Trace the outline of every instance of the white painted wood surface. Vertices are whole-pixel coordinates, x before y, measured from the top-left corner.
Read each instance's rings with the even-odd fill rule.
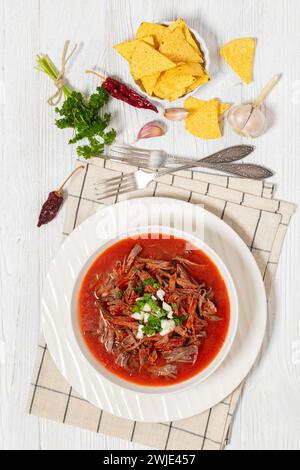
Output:
[[[269,78],[275,73],[282,72],[283,78],[267,101],[272,126],[268,133],[256,141],[257,149],[251,160],[275,169],[279,197],[299,203],[300,92],[300,4],[297,0],[28,0],[0,0],[0,153],[1,159],[0,182],[1,193],[0,284],[0,369],[1,373],[0,428],[0,449],[123,449],[144,447],[25,415],[24,411],[28,386],[33,366],[40,327],[40,293],[49,262],[60,244],[63,215],[43,230],[35,228],[38,211],[49,190],[55,188],[74,165],[75,150],[67,145],[67,133],[61,132],[53,126],[54,112],[45,102],[54,88],[50,81],[33,70],[36,52],[47,52],[58,64],[64,40],[68,38],[81,45],[68,71],[69,82],[80,90],[92,89],[97,81],[83,74],[85,68],[97,66],[110,74],[116,74],[129,82],[128,65],[112,50],[112,45],[131,37],[141,20],[156,21],[170,20],[182,17],[207,40],[214,63],[215,79],[198,94],[205,98],[217,97],[236,103],[253,98]],[[284,248],[271,303],[267,336],[259,362],[247,381],[235,420],[230,448],[235,449],[300,449],[300,420],[299,397],[300,375],[299,264],[299,217],[295,215]],[[229,39],[242,36],[253,36],[258,38],[254,77],[255,81],[247,87],[241,85],[224,63],[216,63],[217,48]],[[221,141],[202,142],[187,135],[175,124],[157,145],[181,154],[202,155],[227,145],[241,141],[227,129]],[[132,141],[135,133],[150,115],[140,112],[120,103],[113,103],[115,126],[118,130],[120,140]]]

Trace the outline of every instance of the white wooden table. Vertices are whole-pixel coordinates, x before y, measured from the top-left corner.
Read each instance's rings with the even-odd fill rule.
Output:
[[[0,0],[0,157],[1,219],[0,258],[1,267],[0,290],[0,369],[1,373],[0,428],[0,449],[115,449],[144,448],[123,441],[28,416],[23,412],[35,357],[40,325],[40,293],[50,260],[60,244],[63,215],[44,229],[38,230],[36,224],[39,209],[48,192],[56,187],[74,165],[75,149],[66,144],[68,135],[54,127],[54,111],[45,102],[53,90],[51,82],[33,70],[36,52],[47,52],[58,64],[64,40],[68,38],[80,44],[80,48],[67,72],[70,83],[80,90],[91,90],[98,82],[83,73],[85,69],[97,66],[110,74],[116,74],[129,82],[128,65],[112,50],[112,45],[131,37],[141,21],[164,21],[182,17],[207,40],[214,61],[218,46],[229,39],[242,36],[258,37],[255,65],[255,82],[243,88],[238,80],[224,64],[217,63],[214,67],[215,79],[198,94],[205,98],[219,97],[233,103],[250,100],[273,74],[283,72],[283,78],[267,101],[272,128],[256,142],[257,149],[251,160],[267,165],[276,171],[275,181],[278,185],[278,197],[299,202],[300,132],[300,2],[296,0],[31,0]],[[299,254],[299,219],[296,215],[288,233],[271,302],[267,336],[259,362],[247,382],[234,424],[231,445],[232,449],[300,449],[300,419],[299,396],[300,377]],[[206,142],[192,138],[177,126],[170,126],[168,134],[157,145],[178,153],[199,156],[241,140],[227,128],[223,140]],[[144,114],[118,102],[111,105],[116,112],[114,123],[120,140],[130,142],[145,119]]]

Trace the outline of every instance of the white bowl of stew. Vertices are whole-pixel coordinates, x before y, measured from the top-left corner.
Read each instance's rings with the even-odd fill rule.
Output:
[[[232,278],[224,263],[214,251],[198,237],[187,232],[165,226],[146,226],[132,230],[107,243],[89,259],[83,268],[73,295],[73,304],[77,313],[73,319],[74,333],[80,348],[85,357],[98,373],[116,385],[130,390],[153,394],[177,392],[204,380],[222,364],[230,350],[236,334],[238,322],[238,298]]]

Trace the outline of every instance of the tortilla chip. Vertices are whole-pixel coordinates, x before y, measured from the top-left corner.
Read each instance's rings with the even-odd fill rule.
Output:
[[[186,94],[186,88],[182,88],[184,89],[179,90],[175,93],[167,96],[166,99],[170,102],[176,101],[178,99],[182,97]]]
[[[188,132],[197,137],[204,139],[213,139],[220,138],[222,135],[219,123],[219,101],[215,99],[208,101],[196,100],[201,102],[200,103],[196,103],[189,100],[195,100],[194,98],[189,98],[185,101],[188,101],[187,106],[185,102],[185,107],[190,107],[192,103],[196,104],[198,108],[190,113],[185,122],[185,127]]]
[[[219,103],[219,117],[223,117],[224,113],[231,107],[231,105],[227,103]]]
[[[202,60],[200,55],[187,41],[183,32],[181,28],[177,28],[173,31],[169,31],[163,35],[163,37],[160,43],[159,51],[171,60],[176,63],[181,62],[201,62]]]
[[[153,93],[153,91],[158,80],[160,76],[160,72],[157,72],[157,73],[147,76],[141,78],[141,83],[147,94],[151,96]]]
[[[198,77],[202,76],[205,73],[201,64],[199,63],[179,63],[176,67],[177,74],[180,75],[190,75]]]
[[[182,74],[178,74],[177,67],[176,67],[162,73],[159,78],[155,86],[154,90],[154,94],[160,97],[173,101],[186,93],[186,88],[192,84],[196,79],[191,75]]]
[[[159,98],[166,100],[170,102],[174,101],[182,97],[186,94],[186,88],[177,89],[176,92],[166,95],[164,89],[163,91],[157,87],[158,88],[154,89],[154,95],[158,97]]]
[[[194,39],[193,35],[187,26],[185,24],[184,32],[187,42],[200,54],[201,58],[202,60],[203,58],[203,53],[198,42]],[[203,63],[203,60],[202,61]]]
[[[168,28],[169,30],[173,30],[177,28],[181,28],[183,32],[188,43],[194,48],[196,52],[198,52],[201,56],[202,57],[203,55],[198,43],[197,43],[188,27],[184,21],[183,19],[179,19],[169,25]]]
[[[137,40],[128,41],[115,45],[114,48],[117,52],[129,62],[131,62],[133,53],[135,49],[138,42],[143,41],[152,46],[154,46],[155,42],[153,36],[146,36],[141,39]]]
[[[197,111],[202,108],[202,107],[207,101],[197,99],[197,98],[190,97],[186,99],[184,104],[184,108],[191,113]],[[216,98],[209,101],[212,103],[216,103],[218,107],[218,112],[219,118],[222,117],[225,112],[229,109],[231,105],[227,103],[223,103],[218,100]]]
[[[167,27],[156,23],[142,22],[138,29],[136,34],[136,38],[138,39],[149,36],[149,35],[154,36],[157,45],[159,44],[162,37]]]
[[[203,104],[205,101],[197,99],[197,98],[190,97],[185,100],[184,105],[185,110],[189,112],[194,112],[201,108]]]
[[[173,68],[176,64],[170,60],[151,46],[142,41],[138,41],[132,56],[131,65],[131,72],[134,79],[137,80],[144,77]]]
[[[223,46],[220,50],[220,54],[228,64],[244,82],[244,83],[249,84],[252,79],[252,73],[253,63],[255,48],[255,38],[239,38],[231,41]]]
[[[206,72],[205,74],[198,78],[192,85],[187,88],[186,93],[189,93],[193,91],[204,84],[208,82],[210,79],[209,75]]]

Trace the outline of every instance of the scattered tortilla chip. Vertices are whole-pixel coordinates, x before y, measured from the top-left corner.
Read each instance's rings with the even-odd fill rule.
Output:
[[[224,113],[231,107],[231,105],[227,103],[219,103],[219,117],[223,117]]]
[[[188,27],[184,21],[183,19],[179,19],[169,25],[168,28],[169,30],[173,30],[177,28],[181,28],[184,34],[187,41],[195,50],[195,51],[199,53],[202,58],[203,56],[202,52],[198,44],[194,38]]]
[[[203,104],[205,101],[197,99],[197,98],[190,97],[185,100],[184,105],[185,110],[189,112],[194,112],[201,108]]]
[[[148,44],[142,41],[138,41],[132,56],[131,65],[131,72],[134,79],[137,80],[144,77],[173,68],[176,64]]]
[[[136,34],[136,38],[139,39],[150,35],[154,36],[157,45],[159,44],[164,33],[167,28],[166,26],[159,24],[156,23],[142,22],[138,29]]]
[[[176,63],[181,62],[201,62],[202,58],[198,52],[188,43],[183,32],[181,28],[177,28],[173,31],[169,31],[164,34],[160,44],[159,51],[171,60]]]
[[[159,72],[156,73],[148,76],[146,76],[141,78],[141,81],[142,85],[148,95],[149,93],[150,97],[153,93],[153,91],[157,82],[159,78],[161,73]]]
[[[146,36],[141,39],[137,40],[128,41],[115,45],[114,48],[121,55],[129,62],[131,62],[133,53],[135,49],[138,42],[143,41],[147,43],[152,46],[154,46],[155,42],[153,36]]]
[[[202,108],[202,107],[207,101],[197,99],[197,98],[190,97],[186,99],[184,104],[184,108],[191,113],[197,111]],[[223,103],[218,100],[217,98],[210,100],[211,103],[215,102],[218,106],[218,112],[219,118],[222,117],[225,112],[229,109],[231,105],[227,103]]]
[[[210,79],[209,75],[205,72],[204,75],[203,75],[197,79],[194,83],[187,88],[186,93],[186,94],[191,92],[193,91],[202,85],[208,82]]]
[[[185,127],[188,132],[197,137],[204,139],[213,139],[220,138],[222,135],[219,122],[220,112],[220,103],[216,98],[208,101],[198,100],[194,98],[188,98],[185,103],[184,106],[190,113],[185,122]]]
[[[250,83],[252,79],[252,73],[253,63],[255,48],[255,38],[239,38],[231,41],[223,46],[220,50],[220,54],[228,64],[246,84]]]

